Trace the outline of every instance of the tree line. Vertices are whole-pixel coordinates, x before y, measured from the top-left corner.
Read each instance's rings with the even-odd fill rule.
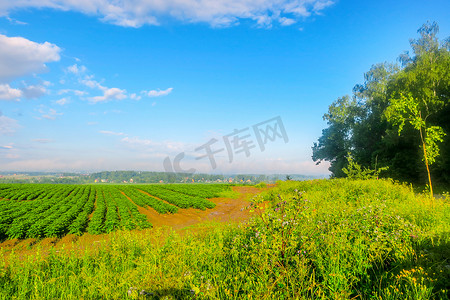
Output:
[[[383,168],[382,176],[413,183],[428,183],[431,189],[431,181],[450,184],[450,108],[449,104],[450,62],[450,38],[438,40],[439,27],[436,22],[427,22],[418,30],[419,38],[410,40],[411,52],[405,52],[399,56],[398,63],[379,63],[372,66],[364,76],[364,83],[355,85],[351,96],[347,95],[339,98],[330,105],[328,111],[323,117],[328,126],[314,145],[312,159],[318,164],[324,161],[330,162],[331,177],[345,177],[349,159],[363,168],[375,170]]]

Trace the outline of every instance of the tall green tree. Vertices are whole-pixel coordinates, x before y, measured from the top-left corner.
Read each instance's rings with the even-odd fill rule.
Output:
[[[420,135],[420,140],[423,151],[423,159],[427,170],[428,180],[431,196],[433,196],[433,190],[430,170],[429,166],[434,163],[436,158],[439,154],[439,147],[438,143],[443,141],[445,134],[441,126],[431,126],[427,124],[427,120],[431,113],[429,107],[432,105],[425,99],[417,99],[412,97],[411,95],[405,96],[402,93],[399,98],[395,98],[391,100],[391,104],[386,111],[386,115],[389,121],[398,126],[398,134],[400,135],[405,125],[409,123],[415,129],[419,131]]]
[[[386,112],[387,119],[398,127],[398,132],[400,136],[404,127],[407,123],[418,131],[430,189],[432,194],[432,184],[430,167],[439,155],[440,149],[440,143],[444,141],[445,132],[443,128],[435,118],[448,104],[449,68],[449,50],[447,41],[440,43],[437,37],[440,28],[435,22],[431,23],[427,22],[418,31],[421,38],[409,41],[414,55],[410,57],[408,52],[401,56],[404,68],[395,79],[392,84],[397,89],[393,94]]]
[[[394,64],[382,63],[373,66],[365,75],[365,83],[354,86],[352,97],[346,96],[339,98],[329,106],[329,111],[322,117],[326,120],[329,127],[322,131],[322,135],[313,147],[313,160],[318,164],[324,161],[330,162],[330,169],[333,177],[341,177],[346,176],[342,169],[348,165],[347,154],[351,153],[355,160],[364,167],[369,168],[377,168],[378,156],[381,152],[381,142],[388,124],[383,115],[384,111],[388,104],[387,95],[387,83],[393,75],[398,69]]]
[[[364,76],[365,82],[354,87],[352,96],[341,97],[331,105],[328,113],[323,116],[328,125],[313,148],[313,160],[317,163],[328,160],[331,164],[330,169],[334,177],[346,176],[341,170],[348,163],[345,157],[349,151],[355,162],[365,168],[375,169],[389,165],[389,170],[383,174],[400,180],[419,181],[424,173],[422,164],[423,150],[420,132],[403,113],[405,121],[399,136],[399,119],[395,119],[392,113],[397,109],[409,109],[401,106],[409,101],[419,101],[417,108],[425,122],[425,127],[421,127],[423,140],[426,146],[428,140],[430,154],[434,155],[433,149],[441,151],[442,155],[433,157],[436,161],[431,170],[440,179],[450,182],[450,141],[448,136],[443,136],[439,127],[445,132],[450,132],[450,109],[448,104],[450,76],[450,58],[449,53],[450,39],[440,42],[437,37],[439,30],[437,24],[428,22],[418,30],[419,38],[410,40],[412,51],[411,55],[407,52],[400,56],[401,66],[387,63],[374,65]]]
[[[328,127],[322,131],[322,135],[319,139],[318,143],[314,143],[313,150],[313,160],[318,164],[324,161],[330,161],[330,169],[333,177],[342,177],[346,175],[342,170],[346,165],[347,161],[346,157],[348,152],[351,152],[352,146],[351,141],[353,126],[357,109],[357,105],[355,101],[351,100],[349,96],[345,96],[338,99],[329,106],[328,113],[324,114],[323,119],[327,121]]]

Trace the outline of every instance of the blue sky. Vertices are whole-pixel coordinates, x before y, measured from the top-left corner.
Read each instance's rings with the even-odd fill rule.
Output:
[[[439,22],[441,39],[450,35],[450,3],[446,1],[385,1],[261,0],[257,1],[241,0],[125,0],[120,2],[109,0],[84,1],[54,0],[7,1],[0,2],[0,171],[63,171],[136,170],[165,171],[163,161],[168,158],[172,167],[175,157],[181,153],[185,154],[178,167],[208,173],[291,173],[315,175],[328,173],[326,163],[316,166],[311,159],[311,147],[327,125],[321,118],[333,100],[351,92],[354,85],[363,81],[363,75],[373,64],[386,61],[394,62],[402,52],[409,49],[409,39],[417,37],[417,29],[428,20]],[[257,140],[252,125],[280,117],[262,128],[265,133],[279,133],[266,140],[264,152]],[[212,167],[204,146],[213,140],[211,151],[223,150],[213,155],[217,167]],[[234,139],[229,152],[226,147],[226,136]],[[276,122],[281,120],[285,130],[282,134]],[[235,129],[241,132],[231,136]]]

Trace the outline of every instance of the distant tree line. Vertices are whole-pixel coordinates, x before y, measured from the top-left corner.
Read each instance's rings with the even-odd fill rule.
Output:
[[[39,183],[62,184],[82,184],[105,183],[162,183],[186,183],[227,182],[230,180],[234,183],[248,183],[252,184],[262,182],[273,183],[279,180],[284,180],[288,177],[293,180],[303,180],[319,178],[324,178],[324,176],[311,176],[296,174],[292,175],[280,174],[266,175],[262,174],[229,174],[227,175],[213,174],[171,173],[165,172],[140,171],[104,171],[88,174],[66,173],[24,172],[6,172],[0,173],[5,175],[5,177],[0,177],[0,183]],[[12,176],[13,174],[20,176]]]
[[[287,175],[281,174],[269,175],[247,174],[234,174],[232,175],[185,173],[155,172],[143,171],[104,171],[102,172],[93,173],[89,175],[89,181],[92,182],[97,179],[99,180],[103,179],[113,183],[130,182],[130,179],[133,179],[133,183],[158,183],[162,181],[164,183],[176,183],[207,182],[226,181],[231,179],[235,182],[246,182],[250,181],[251,183],[266,182],[274,182],[277,180],[284,180]],[[292,178],[298,180],[303,180],[315,178],[316,177],[301,175],[292,175]]]
[[[346,177],[343,171],[348,165],[349,154],[354,162],[365,168],[375,169],[389,167],[380,175],[414,183],[431,183],[431,180],[450,184],[450,107],[449,103],[450,89],[450,37],[440,41],[437,36],[440,29],[436,23],[427,22],[418,30],[419,38],[409,40],[413,53],[404,52],[399,58],[399,64],[387,63],[374,64],[364,76],[364,83],[355,85],[351,96],[347,95],[339,98],[330,105],[328,111],[323,117],[329,126],[322,131],[322,135],[313,146],[313,160],[318,164],[323,161],[329,161],[332,177]]]

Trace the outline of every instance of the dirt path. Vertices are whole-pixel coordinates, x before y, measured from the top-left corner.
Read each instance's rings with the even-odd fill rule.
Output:
[[[173,214],[160,214],[151,208],[143,208],[138,206],[139,212],[147,216],[148,220],[152,223],[153,228],[166,228],[181,232],[187,231],[199,224],[210,221],[223,222],[242,222],[250,219],[253,213],[246,209],[249,205],[252,197],[263,191],[254,187],[242,186],[232,187],[233,191],[238,192],[239,196],[235,199],[225,198],[214,198],[209,200],[216,204],[215,208],[203,211],[191,208],[187,209],[179,209],[177,213]],[[80,249],[96,247],[108,242],[109,234],[93,235],[86,233],[81,236],[70,234],[60,238],[29,239],[21,240],[14,239],[5,241],[0,244],[0,251],[7,254],[13,250],[17,254],[24,256],[38,247],[45,249],[62,249],[69,250],[75,248]],[[135,230],[137,235],[142,230]]]

